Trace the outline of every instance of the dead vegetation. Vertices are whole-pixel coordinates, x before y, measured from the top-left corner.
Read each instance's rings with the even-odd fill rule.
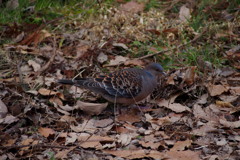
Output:
[[[230,6],[229,1],[223,1],[216,4],[205,5],[202,11],[209,16],[207,18],[209,22],[204,22],[205,27],[197,23],[197,16],[201,11],[196,9],[200,2],[190,1],[168,1],[163,4],[165,9],[152,8],[144,12],[147,3],[138,3],[133,1],[125,3],[119,1],[120,5],[109,8],[102,7],[98,16],[90,16],[87,20],[62,18],[49,22],[44,25],[28,24],[1,25],[1,39],[11,39],[11,42],[2,44],[0,52],[0,75],[0,159],[114,159],[120,158],[127,159],[176,159],[181,160],[194,159],[239,159],[240,153],[240,90],[239,35],[239,5],[229,12],[223,5]],[[159,85],[150,97],[140,103],[141,111],[136,107],[117,106],[122,110],[116,115],[114,104],[107,103],[101,97],[83,89],[56,84],[56,79],[80,77],[90,77],[103,72],[108,72],[127,67],[142,66],[152,61],[161,62],[168,72],[167,76],[159,79]],[[178,12],[173,11],[178,7]]]

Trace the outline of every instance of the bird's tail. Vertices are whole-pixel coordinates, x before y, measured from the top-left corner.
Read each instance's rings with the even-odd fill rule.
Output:
[[[74,85],[75,83],[73,80],[61,79],[56,81],[58,82],[56,83],[65,84]]]
[[[74,85],[79,86],[83,86],[83,82],[84,83],[86,79],[84,78],[80,78],[82,79],[75,80],[61,79],[57,80],[57,83],[63,84]]]

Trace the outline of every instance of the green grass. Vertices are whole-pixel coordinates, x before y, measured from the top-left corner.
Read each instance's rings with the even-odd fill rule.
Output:
[[[78,17],[80,13],[82,17],[87,17],[91,15],[97,14],[102,5],[109,6],[115,1],[111,0],[107,0],[99,4],[97,0],[80,0],[82,1],[74,0],[69,1],[65,0],[43,0],[33,1],[32,3],[28,0],[19,0],[19,7],[13,10],[9,9],[4,6],[0,9],[0,24],[17,23],[35,23],[40,24],[46,21],[47,21],[60,17],[65,17],[69,18],[74,17]],[[35,6],[34,11],[35,12],[31,13],[26,9],[31,6]]]

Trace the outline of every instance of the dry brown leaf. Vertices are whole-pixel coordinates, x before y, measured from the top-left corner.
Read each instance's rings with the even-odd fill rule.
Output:
[[[174,78],[176,75],[175,74],[171,74],[168,78],[166,82],[166,84],[167,84],[170,85],[168,84],[174,85],[175,84],[174,79]]]
[[[181,151],[185,150],[185,148],[190,146],[192,142],[193,141],[188,139],[184,141],[178,141],[174,144],[173,148],[170,149],[170,151]]]
[[[0,118],[0,124],[10,124],[18,121],[19,119],[18,118],[11,115],[8,115],[4,118]]]
[[[209,120],[210,116],[209,118],[208,115],[203,109],[202,106],[198,105],[199,104],[194,104],[193,108],[193,112],[194,116],[198,119],[203,118],[201,119]]]
[[[62,93],[53,91],[45,88],[40,88],[38,91],[39,94],[46,96],[56,95],[60,98],[64,100],[64,95]]]
[[[48,31],[44,30],[39,31],[39,30],[36,31],[30,34],[24,39],[19,43],[22,45],[30,45],[31,43],[35,44],[33,45],[36,46],[40,43],[46,38],[51,36],[51,35]]]
[[[221,119],[219,120],[220,124],[221,124],[226,127],[233,128],[239,128],[240,126],[240,120],[238,121],[231,122],[224,119]]]
[[[96,127],[103,128],[108,126],[112,124],[113,124],[113,120],[109,118],[108,119],[104,119],[96,121],[94,124]]]
[[[65,149],[61,151],[58,151],[54,156],[54,158],[59,159],[67,159],[68,158],[67,154],[76,148],[75,146],[71,147],[69,149]]]
[[[49,102],[54,103],[55,103],[60,106],[63,106],[63,102],[61,101],[62,100],[57,97],[53,97],[49,99]]]
[[[227,87],[222,85],[218,85],[208,84],[207,87],[210,94],[212,96],[220,95],[225,92],[229,90],[228,89]]]
[[[217,123],[211,121],[209,122],[204,124],[204,125],[197,129],[193,129],[191,133],[191,134],[199,136],[206,136],[208,132],[212,132],[217,130],[218,129],[214,126],[217,126]]]
[[[42,127],[38,129],[38,132],[42,135],[47,138],[48,137],[51,135],[54,135],[55,133],[55,131],[53,129],[49,128],[42,128]]]
[[[27,138],[29,139],[25,139],[20,143],[23,145],[27,145],[31,144],[34,140],[31,138]],[[24,147],[21,149],[26,149],[30,147]]]
[[[123,113],[117,116],[118,121],[123,121],[132,123],[139,122],[141,121],[141,117],[133,112],[129,112],[127,113]]]
[[[200,156],[199,158],[200,152],[195,152],[188,150],[184,151],[169,151],[165,153],[168,155],[169,159],[174,160],[200,160]]]
[[[77,122],[75,118],[75,117],[70,116],[66,115],[65,115],[61,117],[60,121],[65,122],[72,123],[73,122]]]
[[[240,87],[230,87],[230,91],[232,95],[235,95],[240,96]]]
[[[93,136],[81,134],[80,135],[78,138],[79,143],[80,143],[79,145],[84,148],[88,148],[103,149],[103,146],[101,142],[108,143],[113,143],[115,140],[110,137],[105,136],[91,135]]]
[[[52,95],[56,95],[57,93],[57,92],[49,90],[44,88],[40,88],[38,91],[39,94],[40,92],[40,94],[45,96]]]
[[[2,144],[2,146],[11,146],[16,142],[17,138],[13,139],[11,139],[7,140],[7,142]]]
[[[20,143],[23,145],[31,145],[29,144],[35,145],[39,143],[39,141],[35,140],[31,139],[33,138],[27,138],[29,139],[25,139]],[[24,147],[20,148],[19,154],[22,155],[23,155],[25,151],[28,152],[27,150],[32,146],[28,146],[30,147]]]
[[[106,153],[114,155],[118,157],[120,157],[130,159],[139,159],[149,157],[155,159],[164,159],[169,157],[164,153],[158,152],[159,151],[150,150],[152,151],[144,150],[114,150],[116,151],[112,150],[102,150]]]
[[[156,101],[158,106],[163,106],[177,113],[180,113],[185,111],[192,112],[191,109],[186,106],[181,105],[183,104],[177,103],[171,103],[172,100],[168,101],[169,100],[161,99],[163,100],[158,100]]]
[[[121,11],[132,13],[138,13],[143,11],[145,6],[143,3],[139,3],[134,1],[129,1],[131,2],[128,2],[124,4],[121,5],[120,8]]]
[[[81,124],[78,124],[78,126],[70,125],[71,129],[75,132],[85,132],[94,133],[98,128],[97,129],[95,125],[94,125],[96,120],[92,119],[88,120],[83,120],[85,121]]]
[[[110,60],[109,65],[108,63],[109,66],[114,65],[115,66],[119,65],[124,62],[125,62],[130,58],[121,56],[115,56],[115,59]]]
[[[90,115],[99,115],[108,105],[107,101],[106,103],[92,103],[80,101],[78,100],[76,105],[73,107],[76,109],[80,109],[86,113]]]
[[[123,43],[113,43],[112,45],[115,47],[124,48],[122,49],[128,50],[128,47]]]
[[[194,83],[195,79],[195,71],[197,67],[195,66],[191,66],[193,67],[189,67],[186,71],[184,78],[184,83],[185,81],[188,85],[192,85]]]
[[[179,17],[182,22],[186,22],[191,18],[190,9],[188,8],[184,5],[180,8]]]
[[[234,108],[234,107],[231,103],[222,101],[216,101],[216,105],[220,107]]]
[[[73,143],[78,139],[79,133],[71,132],[70,134],[69,132],[66,138],[65,145],[72,144]]]
[[[89,50],[90,46],[86,44],[78,44],[80,45],[76,46],[76,50],[77,54],[75,58],[78,59],[83,58],[88,52],[87,51]]]
[[[127,146],[131,141],[133,137],[133,135],[129,134],[119,134],[121,135],[117,135],[117,140],[118,138],[117,142],[119,143],[123,146]]]
[[[6,106],[2,101],[0,98],[0,119],[1,119],[5,118],[8,112],[8,110]]]
[[[197,104],[206,104],[207,102],[207,98],[210,96],[208,94],[204,94],[197,100]]]
[[[147,142],[141,141],[139,141],[139,145],[140,144],[144,147],[153,149],[154,150],[158,149],[158,148],[161,144],[162,143],[156,142],[156,143],[151,141]]]
[[[108,60],[108,56],[102,52],[98,55],[97,60],[99,61],[97,62],[103,63],[107,61]]]
[[[145,63],[141,60],[135,59],[131,59],[133,60],[128,60],[125,62],[124,63],[125,66],[133,65],[138,66],[143,66],[144,64]]]
[[[32,60],[28,60],[28,64],[33,67],[34,72],[36,72],[41,69],[41,65],[36,62]]]

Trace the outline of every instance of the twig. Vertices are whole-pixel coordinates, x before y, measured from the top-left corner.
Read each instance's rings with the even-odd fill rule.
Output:
[[[180,48],[187,45],[195,42],[200,38],[201,38],[206,31],[207,31],[207,27],[205,27],[201,33],[194,37],[195,38],[190,41],[186,43],[178,45],[178,46],[168,49],[160,51],[156,53],[146,55],[141,57],[135,58],[133,59],[137,60],[140,60],[155,56],[166,52]],[[126,61],[125,62],[121,62],[117,64],[108,65],[104,65],[104,67],[112,67],[124,64]]]
[[[54,35],[53,48],[53,54],[49,61],[38,71],[35,73],[35,76],[39,76],[40,75],[44,72],[50,67],[54,60],[57,53],[56,44],[56,39]]]

